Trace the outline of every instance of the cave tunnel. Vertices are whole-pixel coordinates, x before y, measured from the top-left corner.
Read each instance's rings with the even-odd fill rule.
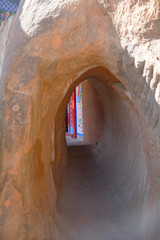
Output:
[[[83,77],[74,83],[69,90],[68,94],[57,115],[56,127],[56,131],[61,133],[56,141],[61,141],[57,146],[57,155],[60,160],[54,163],[53,174],[57,188],[57,213],[56,217],[57,233],[57,239],[71,240],[80,239],[86,240],[90,239],[95,240],[137,239],[140,233],[141,209],[144,195],[142,175],[144,170],[143,161],[143,150],[140,121],[131,99],[130,94],[121,83],[110,75],[100,68],[90,72],[87,77]],[[83,141],[73,141],[67,143],[65,136],[65,126],[64,122],[67,104],[74,88],[81,82],[83,95],[83,130],[84,137]]]
[[[160,123],[159,119],[160,93],[159,32],[157,27],[159,23],[159,0],[147,1],[95,0],[86,1],[82,0],[51,1],[33,0],[1,0],[0,24],[1,32],[0,61],[0,72],[1,76],[0,87],[0,137],[0,181],[1,185],[0,196],[0,239],[43,240],[160,240],[160,231],[160,160]],[[83,84],[83,141],[66,141],[65,130],[65,120],[67,104],[74,90],[79,84]]]

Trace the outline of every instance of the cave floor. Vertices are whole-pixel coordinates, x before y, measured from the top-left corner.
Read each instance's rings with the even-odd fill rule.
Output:
[[[105,161],[102,153],[94,147],[94,149],[82,143],[72,145],[71,143],[68,147],[69,160],[68,167],[64,180],[62,190],[57,203],[58,221],[57,228],[58,236],[56,240],[137,240],[137,223],[134,218],[127,217],[129,216],[124,209],[126,209],[125,199],[121,195],[114,187],[114,175],[111,169],[107,165],[107,161]]]

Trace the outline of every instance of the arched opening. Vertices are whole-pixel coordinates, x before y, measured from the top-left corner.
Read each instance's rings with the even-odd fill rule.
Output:
[[[159,105],[160,101],[159,90],[159,56],[157,57],[159,43],[152,38],[157,36],[157,26],[159,7],[158,0],[153,1],[152,8],[149,0],[146,6],[143,0],[134,4],[130,1],[79,1],[70,0],[64,1],[26,1],[22,0],[17,15],[4,22],[1,26],[1,55],[0,64],[1,80],[0,85],[1,113],[0,120],[1,128],[0,132],[1,138],[0,150],[1,160],[1,196],[0,233],[1,239],[56,239],[55,232],[58,240],[71,239],[107,239],[148,239],[159,239],[159,224],[160,220],[159,205],[159,158],[160,154],[159,143]],[[66,177],[70,165],[65,137],[64,124],[66,105],[75,87],[84,80],[89,80],[99,95],[101,100],[105,122],[98,140],[93,143],[93,153],[88,170],[98,171],[98,164],[105,163],[99,167],[106,173],[106,181],[99,172],[96,183],[90,182],[89,186],[99,185],[96,194],[96,205],[88,197],[75,206],[80,211],[73,215],[65,214],[68,205],[61,204],[62,195]],[[97,213],[91,218],[86,213],[86,205],[82,208],[82,203],[90,202],[88,208]],[[143,9],[149,9],[148,14],[144,19]],[[77,154],[78,163],[82,162],[82,155]],[[143,229],[138,236],[139,226]],[[141,25],[137,29],[137,19]],[[99,223],[95,222],[94,216],[98,219]],[[106,189],[101,190],[106,182]],[[92,163],[98,159],[97,165]],[[106,196],[100,195],[106,191]],[[103,198],[106,204],[101,204]],[[83,197],[83,190],[79,196]],[[54,212],[57,207],[57,216]],[[102,206],[101,210],[96,206]]]
[[[122,84],[106,69],[99,67],[89,71],[75,81],[70,87],[56,115],[55,137],[56,149],[56,160],[53,164],[53,175],[57,190],[57,214],[56,218],[57,234],[57,239],[90,239],[94,240],[101,239],[135,239],[139,236],[140,226],[142,205],[144,194],[144,156],[140,122],[137,112],[132,101],[132,97]],[[80,82],[84,83],[84,97],[85,101],[83,114],[86,115],[86,136],[83,137],[88,141],[88,145],[84,144],[73,146],[67,146],[65,138],[65,129],[64,122],[67,104],[74,89]],[[87,103],[87,98],[91,100]],[[98,120],[99,126],[97,125]]]

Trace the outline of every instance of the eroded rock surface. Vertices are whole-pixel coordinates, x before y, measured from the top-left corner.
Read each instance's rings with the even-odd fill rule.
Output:
[[[111,168],[114,175],[114,186],[126,203],[127,218],[132,218],[134,212],[138,212],[139,229],[135,239],[152,240],[159,240],[160,232],[159,228],[160,220],[160,192],[159,188],[160,156],[160,110],[159,106],[160,100],[160,42],[159,38],[160,34],[160,5],[159,0],[87,0],[56,0],[52,1],[40,0],[21,0],[20,6],[14,19],[10,18],[0,28],[0,37],[1,41],[0,50],[0,134],[1,138],[0,159],[0,239],[5,240],[32,240],[55,239],[60,233],[59,223],[60,219],[57,215],[57,202],[61,193],[64,173],[67,165],[67,151],[64,134],[64,122],[66,105],[73,90],[79,82],[88,79],[98,79],[92,83],[100,97],[106,118],[103,133],[96,148],[103,153],[104,158]],[[128,240],[128,234],[122,240]],[[64,236],[68,229],[64,228]],[[89,240],[83,235],[83,240]]]

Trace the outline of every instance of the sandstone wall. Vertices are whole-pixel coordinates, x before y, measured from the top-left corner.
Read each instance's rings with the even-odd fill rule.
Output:
[[[117,174],[117,188],[123,186],[123,195],[127,194],[127,201],[134,196],[131,204],[137,201],[142,211],[140,225],[140,239],[151,240],[159,240],[160,207],[159,202],[159,171],[160,167],[159,160],[160,154],[159,143],[160,139],[159,132],[159,98],[160,48],[159,37],[160,33],[159,18],[159,0],[146,1],[92,0],[87,1],[79,0],[52,1],[36,0],[22,0],[17,14],[11,27],[11,19],[6,23],[6,27],[1,26],[1,38],[5,40],[0,53],[0,86],[1,100],[0,105],[1,119],[0,123],[1,149],[0,181],[1,185],[0,208],[0,238],[9,240],[20,239],[53,239],[56,231],[54,216],[56,204],[56,196],[60,188],[63,175],[67,162],[67,153],[65,145],[64,128],[65,109],[71,93],[78,83],[86,79],[93,78],[99,79],[115,91],[106,89],[109,100],[102,98],[102,102],[107,106],[110,112],[110,116],[108,124],[109,130],[105,129],[99,148],[112,149],[104,154],[118,155],[118,165],[111,164]],[[122,140],[124,143],[123,148],[119,144]],[[126,163],[130,172],[127,172]],[[100,92],[102,88],[97,86]],[[104,92],[99,95],[104,96]],[[129,101],[129,106],[125,106]]]
[[[97,91],[94,87],[91,80],[90,81],[86,81],[82,82],[82,96],[83,116],[83,140],[87,142],[94,145],[98,142],[100,137],[101,137],[105,122],[103,110],[99,95],[98,96]]]

